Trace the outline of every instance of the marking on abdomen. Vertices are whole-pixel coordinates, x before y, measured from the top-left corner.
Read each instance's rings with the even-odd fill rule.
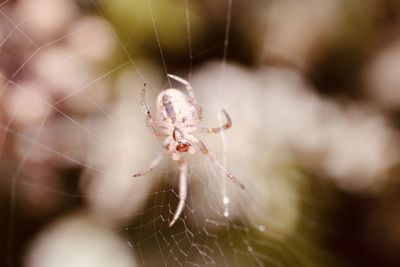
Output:
[[[176,119],[176,114],[171,101],[170,97],[166,95],[165,94],[162,98],[162,103],[164,108],[166,112],[168,117],[172,120],[172,123],[175,123]]]

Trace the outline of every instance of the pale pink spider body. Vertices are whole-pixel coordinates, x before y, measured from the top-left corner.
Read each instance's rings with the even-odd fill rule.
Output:
[[[196,152],[190,141],[190,135],[196,130],[196,126],[202,120],[201,108],[193,103],[190,98],[189,98],[179,90],[171,88],[163,91],[157,96],[157,120],[162,133],[167,136],[165,140],[165,144],[168,144],[168,148],[174,160],[178,160],[180,156],[176,154],[187,152],[194,153]]]
[[[188,153],[193,154],[196,152],[196,147],[211,161],[219,167],[226,175],[231,180],[243,189],[244,187],[208,150],[202,141],[197,138],[192,134],[196,132],[211,133],[218,133],[231,127],[231,120],[225,109],[223,112],[227,121],[223,126],[212,128],[198,126],[202,119],[202,112],[200,106],[197,105],[192,88],[189,82],[175,75],[168,74],[169,77],[185,85],[188,95],[183,94],[180,90],[172,88],[162,91],[157,98],[157,113],[156,120],[154,120],[145,102],[145,87],[143,88],[141,98],[141,104],[146,114],[147,126],[151,129],[153,134],[157,136],[165,136],[163,147],[164,151],[159,156],[155,158],[146,171],[135,174],[134,177],[142,176],[154,169],[165,155],[169,155],[173,160],[178,162],[180,173],[179,198],[180,200],[169,226],[173,225],[179,217],[183,210],[187,196],[187,174],[188,170],[184,155]]]

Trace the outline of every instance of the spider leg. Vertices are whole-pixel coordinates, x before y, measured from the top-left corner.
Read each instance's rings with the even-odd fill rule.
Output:
[[[188,183],[187,179],[188,175],[187,176],[188,170],[187,165],[183,158],[178,161],[180,170],[179,187],[179,203],[177,207],[172,220],[169,225],[170,228],[173,224],[174,224],[181,214],[184,208],[187,196],[187,183]]]
[[[230,117],[228,113],[223,109],[222,110],[226,118],[227,122],[221,126],[219,127],[212,128],[204,127],[196,127],[196,131],[197,130],[203,133],[218,133],[225,130],[229,129],[232,125],[232,122]]]
[[[190,104],[194,106],[197,114],[198,119],[201,120],[202,116],[202,108],[198,105],[194,95],[193,89],[190,83],[186,80],[179,77],[175,75],[169,74],[167,74],[168,77],[173,79],[185,85],[187,91],[189,96]]]
[[[152,171],[160,162],[163,158],[163,154],[159,154],[150,164],[148,168],[144,171],[134,174],[133,177],[137,177],[142,176]]]
[[[145,99],[146,82],[145,84],[144,82],[144,86],[141,93],[141,105],[146,115],[146,120],[147,126],[151,129],[152,133],[156,136],[160,136],[161,134],[155,129],[154,124],[154,120],[148,107],[146,104]]]
[[[221,169],[230,180],[237,185],[242,189],[245,189],[245,186],[228,170],[223,166],[207,148],[204,143],[200,140],[192,136],[191,135],[191,140],[193,140],[198,146],[201,152],[212,162]]]
[[[188,81],[185,80],[175,75],[169,74],[167,74],[167,76],[179,82],[184,85],[185,85],[186,88],[189,96],[194,102],[195,103],[196,103],[193,91],[193,89]]]

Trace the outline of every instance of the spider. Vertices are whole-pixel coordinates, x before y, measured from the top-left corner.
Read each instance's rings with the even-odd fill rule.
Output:
[[[174,224],[181,214],[183,210],[187,196],[188,170],[186,162],[184,157],[187,153],[192,154],[196,153],[196,147],[213,163],[222,170],[229,179],[243,189],[245,188],[243,184],[232,175],[231,172],[224,167],[207,148],[204,143],[192,134],[196,132],[209,133],[218,133],[228,129],[233,125],[227,112],[223,109],[222,111],[226,118],[226,123],[219,127],[211,128],[198,126],[202,119],[202,108],[198,106],[190,83],[182,78],[168,73],[168,77],[177,81],[185,86],[188,94],[186,95],[177,89],[171,88],[165,90],[160,93],[157,98],[157,110],[156,119],[154,119],[145,101],[146,82],[144,85],[141,95],[141,105],[146,115],[146,119],[147,125],[155,136],[165,136],[163,143],[163,152],[158,155],[150,164],[146,170],[133,175],[133,177],[143,176],[153,170],[165,156],[170,156],[178,164],[180,172],[179,181],[179,202],[175,212],[173,218],[169,224],[170,228]]]

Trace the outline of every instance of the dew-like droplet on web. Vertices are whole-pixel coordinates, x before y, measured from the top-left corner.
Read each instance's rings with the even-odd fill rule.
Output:
[[[223,199],[223,203],[224,205],[228,205],[230,201],[228,197],[226,196],[224,196]]]

